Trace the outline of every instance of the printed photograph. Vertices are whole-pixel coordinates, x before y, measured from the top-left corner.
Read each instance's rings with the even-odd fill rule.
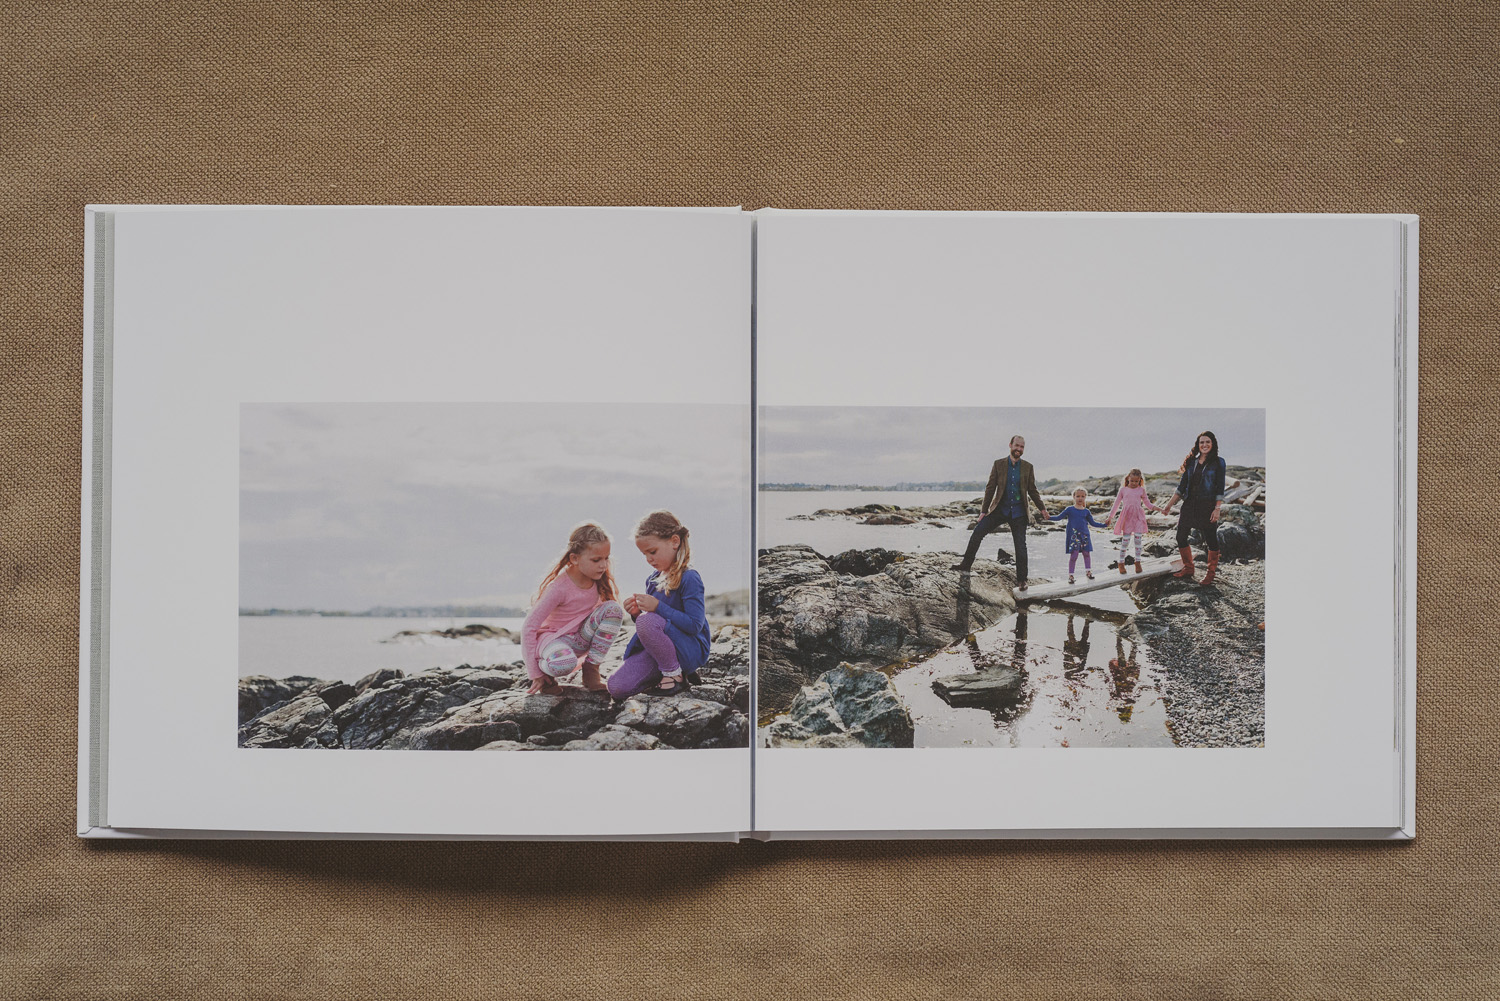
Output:
[[[747,406],[707,406],[564,404],[329,404],[247,404],[241,406],[238,743],[242,748],[540,751],[709,749],[749,747],[749,414]]]
[[[777,407],[761,409],[758,487],[757,662],[759,746],[812,748],[919,747],[1264,747],[1265,571],[1267,482],[1264,409]]]

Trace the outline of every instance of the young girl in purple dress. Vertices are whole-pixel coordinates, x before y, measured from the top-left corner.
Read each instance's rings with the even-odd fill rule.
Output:
[[[642,692],[652,695],[677,695],[687,692],[690,681],[696,684],[696,672],[709,658],[711,639],[704,600],[705,588],[699,573],[690,567],[689,531],[671,512],[660,510],[643,517],[635,531],[635,544],[655,573],[647,579],[646,590],[626,597],[623,608],[635,619],[636,633],[625,650],[625,661],[608,677],[608,691],[617,700]]]
[[[1091,567],[1092,542],[1089,525],[1107,530],[1107,525],[1096,521],[1086,506],[1087,490],[1079,485],[1073,492],[1074,504],[1050,517],[1051,521],[1067,520],[1065,544],[1069,557],[1069,584],[1075,583],[1074,571],[1079,553],[1083,553],[1087,578],[1094,579]]]

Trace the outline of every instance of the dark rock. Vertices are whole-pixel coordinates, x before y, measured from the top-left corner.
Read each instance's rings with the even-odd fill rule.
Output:
[[[542,734],[548,744],[554,746],[563,746],[573,741],[586,739],[589,734],[585,731],[574,729],[560,729]]]
[[[1258,522],[1248,525],[1236,523],[1221,524],[1218,530],[1221,558],[1226,559],[1263,559],[1265,554],[1265,535]]]
[[[411,639],[432,636],[450,639],[499,640],[519,642],[519,637],[509,629],[491,627],[484,624],[475,623],[463,626],[434,630],[402,630],[384,642],[393,642],[405,639]]]
[[[306,694],[266,710],[241,727],[238,734],[238,746],[258,748],[291,748],[307,746],[309,741],[323,747],[332,747],[338,744],[338,731],[332,719],[333,711],[322,698],[314,694]]]
[[[906,515],[894,513],[890,514],[877,514],[867,516],[861,520],[861,524],[868,525],[908,525],[916,523],[918,519]]]
[[[932,684],[934,691],[950,705],[956,707],[1011,708],[1025,696],[1027,679],[1023,672],[1009,667],[997,667],[970,674],[935,680]]]
[[[355,687],[347,682],[333,682],[327,685],[312,689],[309,694],[316,694],[326,702],[331,709],[337,709],[357,694]]]
[[[491,732],[491,742],[498,741],[520,742],[524,740],[525,736],[519,724],[511,720],[503,720],[496,725]]]
[[[296,698],[303,694],[310,688],[321,687],[331,684],[329,680],[303,676],[292,676],[282,679],[275,679],[261,674],[239,678],[239,722],[242,726],[267,709]]]
[[[889,677],[879,671],[842,664],[819,677],[815,683],[802,689],[793,701],[788,713],[772,722],[767,731],[771,746],[806,746],[814,737],[840,735],[867,747],[913,747],[914,727],[909,713],[899,700]],[[818,746],[849,746],[847,742],[839,741]]]
[[[810,736],[801,746],[808,748],[862,748],[866,746],[858,737],[847,733],[835,733],[833,734],[819,734]]]
[[[881,667],[927,654],[998,621],[1015,607],[1010,572],[987,560],[977,561],[972,572],[963,576],[951,569],[953,553],[922,553],[889,560],[880,549],[862,555],[843,553],[836,557],[844,567],[883,564],[879,570],[864,576],[843,575],[810,547],[788,544],[759,552],[759,697],[762,710],[786,709],[803,685],[842,662],[860,666]]]
[[[708,659],[698,673],[706,681],[720,681],[732,678],[749,679],[749,653],[750,643],[748,626],[731,625],[720,628],[714,636]]]
[[[463,704],[454,711],[409,735],[406,745],[417,749],[468,750],[496,740],[514,739],[518,730],[521,737],[547,742],[543,735],[562,730],[572,731],[570,737],[581,737],[613,721],[616,711],[607,693],[591,693],[577,688],[560,695],[528,695],[522,690],[506,689]]]
[[[848,550],[828,558],[827,563],[835,572],[860,577],[867,577],[880,572],[893,563],[905,560],[905,555],[899,552],[878,548],[867,550]]]
[[[1263,517],[1261,513],[1246,505],[1227,503],[1221,506],[1220,517],[1221,525],[1230,522],[1250,528],[1261,528]]]
[[[562,748],[569,751],[582,750],[646,750],[657,749],[663,746],[661,741],[654,735],[616,724],[609,724],[586,738],[571,741]]]
[[[944,504],[913,507],[879,504],[862,505],[843,509],[819,509],[808,515],[792,515],[788,520],[815,520],[832,519],[857,520],[864,524],[910,524],[921,522],[936,524],[938,519],[949,519],[978,515],[982,499],[977,497],[972,500],[948,502]]]
[[[364,676],[354,683],[354,687],[357,694],[361,694],[372,688],[379,688],[392,681],[398,680],[404,677],[404,672],[398,669],[380,669]]]
[[[748,747],[750,726],[747,715],[742,711],[737,711],[729,714],[725,717],[723,734],[719,739],[724,747]]]
[[[726,686],[718,684],[701,684],[690,687],[692,697],[725,705],[732,705],[732,695]]]
[[[247,705],[294,690],[287,680],[306,690],[290,699],[282,699],[247,719],[240,733],[243,747],[333,747],[403,749],[512,749],[516,744],[531,749],[554,749],[587,740],[616,723],[623,710],[606,695],[568,686],[558,695],[528,695],[525,671],[519,664],[503,668],[447,667],[408,675],[392,670],[376,671],[353,684],[312,679],[247,678],[241,686]],[[678,708],[658,708],[628,721],[639,723],[650,740],[602,737],[600,749],[747,746],[749,693],[749,627],[729,625],[716,632],[709,663],[699,671],[704,698],[687,697],[659,699],[644,696],[642,702],[681,703]]]
[[[1163,557],[1176,555],[1178,551],[1175,540],[1175,534],[1170,534],[1165,537],[1146,541],[1143,546],[1143,555],[1153,557]]]
[[[637,695],[624,702],[614,723],[653,735],[664,743],[676,748],[696,748],[711,740],[724,736],[726,725],[732,717],[740,715],[727,705],[686,696],[657,696]]]
[[[381,687],[368,689],[340,706],[334,715],[343,746],[351,748],[398,748],[410,746],[410,738],[413,733],[440,720],[446,711],[486,697],[499,689],[507,688],[516,681],[514,670],[485,670],[471,667],[428,671],[395,680]]]

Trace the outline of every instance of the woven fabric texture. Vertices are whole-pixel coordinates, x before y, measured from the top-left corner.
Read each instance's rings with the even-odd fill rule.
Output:
[[[0,22],[0,753],[0,995],[16,998],[983,998],[1493,998],[1500,995],[1500,753],[1496,533],[1500,311],[1500,8],[1492,4],[898,4],[318,4],[252,1],[225,8],[167,3],[13,5]],[[938,209],[1409,212],[1422,215],[1418,841],[1412,844],[967,842],[708,846],[409,843],[85,843],[74,837],[83,206],[86,202],[624,204]],[[1338,554],[1316,553],[1305,567],[1337,586]]]

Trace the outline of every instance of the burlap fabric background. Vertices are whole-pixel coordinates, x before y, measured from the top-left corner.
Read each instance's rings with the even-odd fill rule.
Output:
[[[709,7],[584,4],[544,11],[280,3],[210,12],[193,5],[12,5],[0,20],[0,318],[4,391],[0,438],[0,796],[0,996],[25,998],[538,997],[1493,998],[1500,994],[1497,693],[1496,408],[1500,158],[1500,18],[1494,5],[1276,5],[1245,13],[1219,3],[1112,12],[1034,2],[961,11],[927,4]],[[706,846],[377,843],[83,843],[73,836],[83,203],[114,202],[740,204],[792,207],[1416,212],[1423,216],[1419,839],[1412,845],[1319,843],[908,843]],[[1309,553],[1303,571],[1338,579],[1337,553]],[[1354,481],[1306,504],[1359,502]]]

